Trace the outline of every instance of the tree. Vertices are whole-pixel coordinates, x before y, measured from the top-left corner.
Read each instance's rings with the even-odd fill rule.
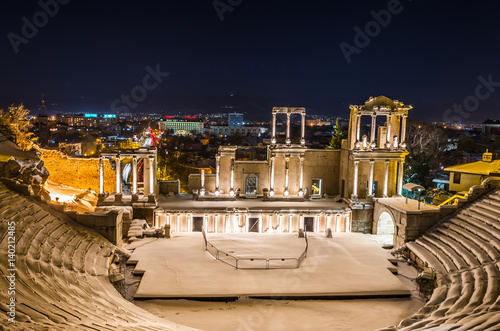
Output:
[[[326,149],[340,149],[342,144],[342,139],[344,139],[345,135],[345,131],[341,125],[340,124],[339,119],[337,116],[334,132],[332,135],[331,141],[330,142]]]
[[[30,111],[22,105],[16,106],[12,105],[7,112],[0,110],[0,133],[16,143],[20,148],[24,150],[28,150],[33,149],[34,145],[30,138],[30,134],[26,133],[30,125],[28,116]]]
[[[441,161],[443,160],[443,156],[448,144],[447,138],[444,132],[441,128],[417,121],[408,122],[408,128],[406,138],[406,142],[409,153],[406,161],[408,166],[406,176],[406,181],[418,184],[428,188],[431,184],[431,172],[441,169],[439,167]]]

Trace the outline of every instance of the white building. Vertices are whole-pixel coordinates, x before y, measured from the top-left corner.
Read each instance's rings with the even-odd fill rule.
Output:
[[[215,136],[224,137],[237,135],[242,136],[250,136],[259,137],[268,131],[268,128],[261,127],[245,126],[212,126],[209,132]]]
[[[228,116],[228,125],[231,127],[240,127],[244,125],[243,114],[241,113],[229,113]]]
[[[159,121],[159,127],[160,131],[167,131],[172,130],[174,135],[188,135],[192,133],[202,133],[203,129],[203,122],[199,121],[200,120],[186,119],[182,120],[178,119],[167,119],[164,121]]]

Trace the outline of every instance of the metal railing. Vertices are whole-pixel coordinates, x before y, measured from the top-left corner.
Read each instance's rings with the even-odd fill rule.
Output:
[[[203,236],[205,243],[206,251],[213,257],[218,260],[236,268],[237,269],[286,269],[299,268],[304,259],[307,257],[308,247],[308,242],[307,233],[304,233],[305,243],[306,241],[305,249],[299,257],[295,258],[274,258],[252,257],[239,257],[221,250],[207,240],[206,234],[204,229],[202,229]]]
[[[443,205],[455,205],[457,204],[457,200],[458,198],[463,199],[467,198],[463,195],[453,195],[453,196],[443,202],[439,204],[440,206]]]

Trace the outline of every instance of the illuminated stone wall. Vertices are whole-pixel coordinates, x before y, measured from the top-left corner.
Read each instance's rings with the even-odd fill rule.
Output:
[[[99,158],[78,158],[68,157],[57,151],[42,150],[42,159],[50,174],[49,179],[54,182],[85,190],[90,188],[98,193],[99,190]],[[115,191],[115,172],[107,159],[104,163],[104,190],[111,193]]]

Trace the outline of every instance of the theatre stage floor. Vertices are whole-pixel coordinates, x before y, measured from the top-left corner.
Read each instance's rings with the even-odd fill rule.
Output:
[[[216,260],[206,252],[202,233],[176,233],[172,239],[157,239],[135,249],[128,263],[133,264],[137,263],[134,273],[144,273],[134,299],[201,298],[205,299],[256,297],[291,298],[326,298],[333,299],[410,296],[410,292],[404,284],[389,271],[393,257],[379,246],[371,236],[355,233],[341,233],[333,234],[333,238],[326,238],[324,234],[309,234],[309,248],[307,257],[298,269],[238,269]],[[274,234],[243,233],[239,234],[207,234],[208,240],[221,250],[232,252],[237,256],[258,257],[299,257],[305,246],[305,241],[294,234]]]

